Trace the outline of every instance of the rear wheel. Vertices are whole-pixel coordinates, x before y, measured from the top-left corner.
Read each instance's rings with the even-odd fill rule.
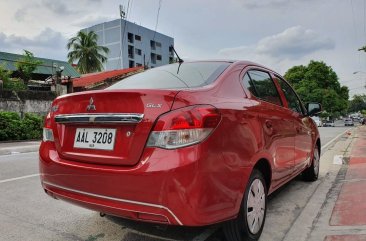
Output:
[[[312,164],[306,169],[303,171],[302,175],[304,180],[307,181],[315,181],[318,179],[320,162],[319,148],[316,144],[316,147],[314,148]]]
[[[266,212],[267,204],[267,190],[266,183],[264,179],[263,174],[259,170],[254,169],[249,180],[242,202],[241,206],[240,211],[237,218],[226,223],[224,227],[225,237],[226,235],[227,240],[234,241],[253,241],[258,240],[262,232],[265,221]]]

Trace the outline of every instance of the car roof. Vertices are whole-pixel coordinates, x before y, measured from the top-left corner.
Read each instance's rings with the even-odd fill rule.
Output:
[[[207,59],[205,60],[188,60],[183,62],[183,63],[187,63],[204,62],[225,62],[230,63],[233,65],[240,65],[251,66],[255,66],[266,69],[280,76],[283,76],[272,69],[265,66],[251,61],[246,60],[242,60],[224,59]]]

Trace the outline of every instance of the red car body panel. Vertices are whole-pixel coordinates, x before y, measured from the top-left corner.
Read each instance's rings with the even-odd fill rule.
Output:
[[[265,160],[270,167],[269,194],[297,175],[311,164],[312,151],[319,140],[319,134],[312,120],[306,116],[300,116],[289,109],[284,95],[280,89],[273,71],[249,62],[234,62],[211,84],[199,88],[180,90],[146,90],[96,91],[70,95],[56,99],[52,105],[58,107],[55,111],[51,111],[46,121],[46,127],[53,130],[55,142],[42,142],[40,149],[40,166],[41,180],[43,187],[49,195],[97,211],[136,220],[191,226],[199,226],[211,224],[235,218],[238,214],[246,184],[254,166],[261,160]],[[220,123],[207,139],[197,144],[172,150],[146,146],[147,140],[157,118],[163,113],[198,104],[208,104],[218,109],[221,115]],[[93,113],[144,113],[143,119],[140,123],[123,125],[87,124],[61,124],[55,122],[55,115],[85,113],[85,109],[91,98],[95,101],[96,109]],[[264,70],[270,73],[278,88],[283,107],[257,99],[240,83],[245,72],[252,68]],[[111,125],[118,130],[114,151],[73,149],[76,128],[89,126],[109,129]],[[161,108],[147,108],[157,104],[162,104]],[[134,133],[129,137],[125,136],[126,132]]]
[[[137,125],[133,124],[125,125],[115,125],[114,128],[117,128],[117,135],[115,145],[116,147],[120,146],[124,148],[114,148],[113,154],[108,151],[84,150],[78,149],[76,153],[73,147],[76,127],[80,127],[80,124],[76,124],[60,125],[55,123],[52,117],[51,122],[56,126],[57,130],[54,134],[56,147],[61,156],[66,159],[95,163],[115,165],[135,165],[140,159],[141,154],[155,119],[161,114],[170,110],[174,100],[174,98],[178,91],[164,90],[159,91],[158,90],[141,92],[135,91],[124,91],[122,96],[119,91],[93,91],[70,95],[66,98],[62,97],[57,99],[53,104],[59,106],[57,113],[77,114],[85,112],[85,108],[89,103],[91,97],[98,102],[98,108],[92,114],[103,113],[144,113],[144,121]],[[146,106],[152,103],[162,103],[161,108],[152,108],[146,111]],[[135,134],[132,138],[127,138],[121,134],[129,131]],[[93,124],[90,126],[100,128],[106,128],[111,125]]]

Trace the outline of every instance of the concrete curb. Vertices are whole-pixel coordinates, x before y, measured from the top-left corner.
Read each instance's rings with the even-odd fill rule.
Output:
[[[37,152],[39,149],[40,143],[8,143],[9,145],[14,144],[13,146],[5,146],[5,147],[0,145],[0,155],[8,155],[20,153]],[[19,145],[19,144],[23,144],[24,145]]]

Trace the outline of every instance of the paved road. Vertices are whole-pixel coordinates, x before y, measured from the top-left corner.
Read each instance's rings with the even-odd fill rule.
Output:
[[[321,140],[322,146],[327,145],[325,144],[329,142],[339,134],[344,132],[346,130],[351,128],[353,127],[348,126],[344,126],[344,122],[341,120],[339,120],[335,122],[335,127],[318,127],[321,137]]]
[[[188,229],[143,224],[112,217],[101,218],[98,213],[59,201],[53,200],[43,193],[38,176],[38,169],[37,152],[0,156],[0,191],[1,195],[0,202],[0,240],[7,240],[11,241],[20,240],[110,240],[134,241],[143,240],[149,241],[166,240],[204,240],[213,233],[209,240],[223,240],[220,228],[215,226],[206,228]],[[294,180],[270,197],[266,222],[261,241],[272,240],[282,240],[301,211],[311,196],[323,179],[327,172],[327,167],[323,167],[321,171],[320,180],[313,183],[305,183],[299,178]],[[323,145],[349,128],[342,127],[326,128],[320,127]],[[161,236],[165,238],[157,238]]]

